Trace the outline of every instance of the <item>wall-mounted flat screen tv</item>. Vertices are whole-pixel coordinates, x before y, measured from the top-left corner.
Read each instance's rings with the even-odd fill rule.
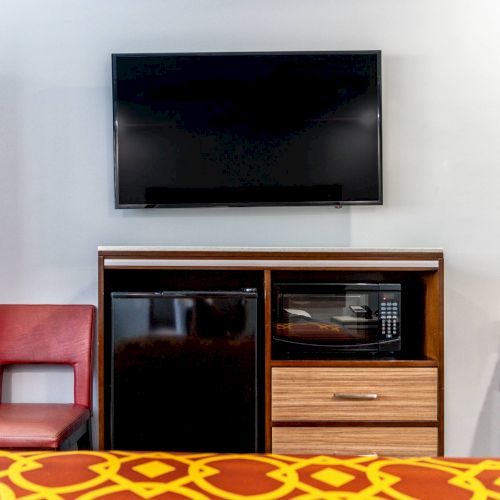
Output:
[[[133,54],[114,54],[112,58],[113,76],[115,203],[116,208],[204,206],[311,205],[382,204],[381,103],[381,51],[368,51],[329,52],[209,53]]]

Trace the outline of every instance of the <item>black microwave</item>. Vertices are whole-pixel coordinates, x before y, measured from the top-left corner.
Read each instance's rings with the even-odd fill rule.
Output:
[[[401,350],[401,284],[384,283],[276,283],[273,286],[274,305],[273,316],[273,356],[286,357],[328,356],[338,353],[393,353]]]

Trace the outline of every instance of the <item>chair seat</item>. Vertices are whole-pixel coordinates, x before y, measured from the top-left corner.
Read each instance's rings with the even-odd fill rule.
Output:
[[[40,403],[1,403],[0,408],[0,448],[59,448],[62,442],[89,419],[90,413],[86,407],[74,404]]]

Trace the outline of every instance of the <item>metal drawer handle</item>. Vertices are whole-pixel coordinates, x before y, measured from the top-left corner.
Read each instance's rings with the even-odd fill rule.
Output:
[[[334,393],[333,395],[333,399],[354,400],[374,400],[378,399],[378,394],[376,393]]]

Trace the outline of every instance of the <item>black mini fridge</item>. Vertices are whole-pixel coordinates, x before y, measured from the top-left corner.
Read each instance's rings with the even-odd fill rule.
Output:
[[[110,444],[113,449],[130,450],[156,450],[206,452],[263,452],[263,400],[262,396],[263,366],[259,354],[261,347],[258,338],[258,295],[254,288],[235,291],[175,291],[152,293],[127,293],[115,292],[111,294],[112,317],[111,332],[110,397],[109,414]]]

